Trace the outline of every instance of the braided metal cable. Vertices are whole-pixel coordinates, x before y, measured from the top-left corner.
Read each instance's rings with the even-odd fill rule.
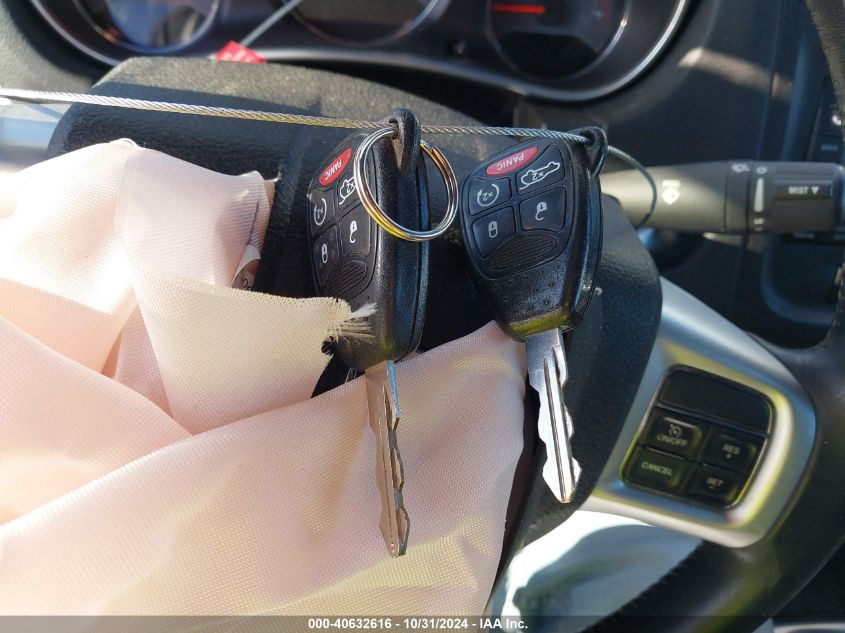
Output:
[[[30,90],[0,87],[0,97],[28,102],[75,103],[150,111],[290,124],[348,129],[378,130],[384,127],[384,123],[357,119],[327,117],[257,110],[191,104],[77,93]],[[439,125],[422,124],[421,132],[425,134],[461,135],[481,135],[511,137],[530,137],[556,139],[585,144],[587,137],[571,132],[537,128]],[[644,226],[653,213],[657,200],[657,189],[653,179],[645,167],[630,155],[616,147],[610,146],[607,151],[610,156],[626,164],[640,172],[648,182],[652,192],[651,208],[637,227]]]

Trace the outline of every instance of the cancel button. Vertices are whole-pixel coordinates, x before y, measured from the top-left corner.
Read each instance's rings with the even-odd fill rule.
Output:
[[[628,463],[625,473],[627,479],[634,483],[661,491],[672,492],[678,489],[682,481],[688,465],[684,460],[645,449],[637,448]]]
[[[685,457],[693,457],[701,442],[704,434],[704,429],[698,424],[686,420],[682,420],[672,414],[656,410],[648,430],[644,438],[643,443],[651,447]]]

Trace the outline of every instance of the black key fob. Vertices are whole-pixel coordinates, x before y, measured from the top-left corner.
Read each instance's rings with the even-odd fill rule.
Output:
[[[428,273],[428,244],[402,240],[391,236],[378,226],[363,206],[356,192],[352,163],[358,146],[368,135],[368,131],[350,135],[334,150],[310,183],[308,192],[309,204],[308,232],[314,281],[320,295],[336,297],[347,301],[355,311],[371,303],[375,312],[366,318],[365,336],[341,337],[335,344],[337,355],[351,368],[362,371],[386,360],[398,360],[415,350],[421,337],[424,319]],[[375,144],[365,162],[369,185],[380,207],[395,220],[411,229],[420,230],[428,228],[429,216],[426,172],[419,144],[420,130],[416,117],[410,111],[395,111],[389,121],[398,125],[397,139],[386,138]]]
[[[568,330],[581,320],[592,295],[601,248],[601,199],[597,173],[597,160],[583,144],[560,140],[536,139],[509,148],[487,159],[469,174],[463,185],[460,216],[466,249],[479,291],[485,296],[498,323],[512,337],[521,340],[533,333],[557,327]],[[602,132],[599,138],[606,143]]]

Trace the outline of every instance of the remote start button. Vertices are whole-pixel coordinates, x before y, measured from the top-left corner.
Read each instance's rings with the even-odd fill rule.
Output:
[[[498,204],[506,201],[510,198],[511,192],[509,179],[504,178],[493,180],[475,179],[470,183],[469,200],[470,213],[473,215]]]

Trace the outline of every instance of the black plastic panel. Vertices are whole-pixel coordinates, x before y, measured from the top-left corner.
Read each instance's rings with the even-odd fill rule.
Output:
[[[771,428],[772,406],[764,396],[723,379],[679,367],[667,375],[645,425],[636,438],[635,445],[623,468],[624,478],[630,484],[704,505],[727,507],[738,502],[763,451],[768,432]]]

